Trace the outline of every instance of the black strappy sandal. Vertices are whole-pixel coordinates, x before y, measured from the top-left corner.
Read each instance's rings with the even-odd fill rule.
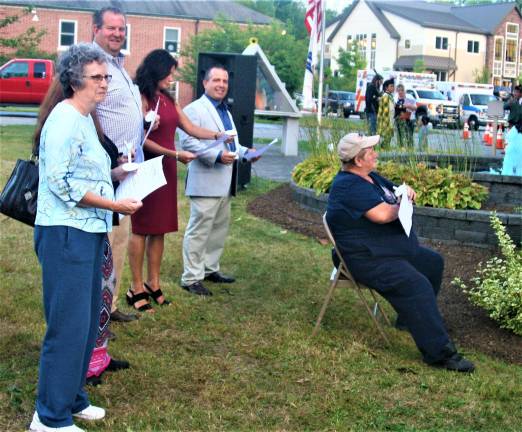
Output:
[[[164,296],[164,301],[161,303],[158,302],[158,298],[162,296],[163,296],[163,294],[162,290],[158,288],[158,290],[154,291],[152,289],[148,284],[144,282],[144,285],[146,293],[153,299],[155,303],[161,306],[167,306],[171,304],[170,300],[169,302]]]
[[[126,292],[126,298],[128,306],[133,306],[137,310],[141,312],[145,312],[153,310],[152,306],[148,301],[149,299],[149,295],[147,292],[143,292],[136,294],[130,289]],[[142,305],[138,307],[135,306],[135,303],[142,300],[146,300],[148,302]]]

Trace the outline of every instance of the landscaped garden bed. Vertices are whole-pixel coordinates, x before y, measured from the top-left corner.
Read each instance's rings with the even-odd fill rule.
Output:
[[[461,210],[415,206],[413,224],[418,235],[423,238],[448,242],[455,242],[463,244],[482,247],[486,246],[495,247],[497,243],[496,236],[490,225],[489,218],[491,212],[487,210]],[[292,198],[306,209],[320,213],[325,213],[328,198],[328,194],[317,194],[314,190],[298,186],[292,181],[291,186],[293,192]],[[497,213],[510,235],[517,245],[521,243],[522,223],[522,213]]]

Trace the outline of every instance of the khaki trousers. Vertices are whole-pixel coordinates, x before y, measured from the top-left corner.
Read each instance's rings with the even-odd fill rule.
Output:
[[[130,224],[131,219],[130,216],[126,216],[119,221],[119,225],[113,227],[112,231],[108,235],[111,246],[113,257],[113,265],[116,279],[113,296],[111,312],[114,312],[117,308],[118,297],[122,274],[128,247]]]
[[[230,216],[230,196],[225,197],[190,197],[190,218],[185,232],[183,244],[183,257],[184,269],[181,280],[182,285],[186,286],[203,280],[205,275],[220,270],[219,261],[223,251],[225,241],[228,231]]]

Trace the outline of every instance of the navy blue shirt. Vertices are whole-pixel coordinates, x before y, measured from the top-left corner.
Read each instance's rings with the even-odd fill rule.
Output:
[[[418,241],[412,229],[408,238],[398,219],[385,224],[374,223],[364,216],[367,211],[384,202],[394,204],[393,183],[376,173],[369,173],[374,184],[353,173],[340,171],[334,179],[329,195],[327,210],[327,221],[342,255],[347,259],[358,259],[413,256],[418,246]]]

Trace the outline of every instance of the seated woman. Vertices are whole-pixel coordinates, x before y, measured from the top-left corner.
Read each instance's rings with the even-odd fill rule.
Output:
[[[398,218],[399,203],[393,191],[394,184],[375,173],[378,155],[373,147],[378,144],[380,136],[364,136],[353,132],[343,137],[338,144],[338,153],[342,163],[342,168],[335,178],[330,191],[327,209],[327,220],[338,247],[355,279],[380,293],[393,307],[398,314],[396,327],[409,330],[426,363],[437,367],[463,372],[471,372],[475,369],[472,363],[459,355],[449,338],[436,303],[436,298],[441,285],[444,264],[443,259],[438,253],[419,245],[414,231],[406,235]],[[415,199],[415,192],[408,187],[409,199]]]

